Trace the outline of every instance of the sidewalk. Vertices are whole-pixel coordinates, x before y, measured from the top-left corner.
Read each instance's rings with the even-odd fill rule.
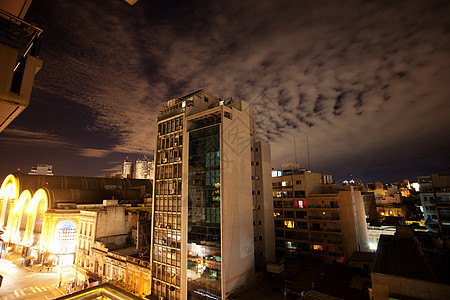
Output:
[[[16,265],[23,268],[33,272],[57,273],[59,273],[60,272],[59,267],[47,268],[43,269],[41,264],[35,264],[30,266],[26,266],[24,265],[25,259],[19,254],[12,252],[5,254],[2,255],[2,258],[10,261]]]
[[[24,263],[25,259],[19,254],[12,252],[6,253],[8,254],[3,254],[1,258],[9,261],[17,266],[25,269],[32,272],[37,272],[48,273],[59,274],[61,271],[60,267],[56,266],[49,268],[47,267],[43,269],[41,264],[36,264],[29,266],[25,266]],[[68,283],[72,284],[73,276],[72,274],[66,274],[71,272],[69,270],[65,269],[62,274],[61,286],[56,286],[56,290],[58,290],[61,294],[66,295],[69,288]],[[70,284],[70,293],[76,292],[81,290],[84,288],[81,286],[75,286],[73,289]]]

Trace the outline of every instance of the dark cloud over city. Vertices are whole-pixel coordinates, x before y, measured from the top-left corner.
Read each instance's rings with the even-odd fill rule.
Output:
[[[450,107],[450,2],[444,1],[139,1],[133,7],[120,0],[90,1],[44,1],[34,0],[25,18],[45,29],[40,55],[44,62],[42,70],[37,74],[29,107],[0,135],[0,154],[5,158],[1,170],[3,176],[21,167],[25,172],[38,163],[52,163],[56,174],[95,176],[118,172],[120,163],[125,157],[136,158],[153,154],[156,114],[171,97],[181,96],[202,88],[214,94],[249,101],[255,113],[258,136],[271,142],[273,168],[296,160],[304,167],[308,166],[306,140],[308,136],[311,167],[313,171],[331,173],[337,179],[348,178],[351,174],[366,181],[409,178],[434,172],[447,172],[450,165],[449,149]]]

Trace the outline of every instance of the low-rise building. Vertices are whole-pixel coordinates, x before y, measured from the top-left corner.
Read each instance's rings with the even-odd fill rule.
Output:
[[[421,248],[413,235],[400,235],[391,236],[381,235],[376,255],[374,268],[371,274],[372,288],[371,294],[374,300],[394,299],[447,299],[450,294],[450,279],[448,272],[450,266],[448,260],[447,255],[442,255],[436,252]]]
[[[96,281],[101,281],[105,279],[112,280],[125,280],[126,272],[126,264],[122,264],[120,261],[126,262],[126,256],[136,254],[142,250],[137,246],[138,237],[133,237],[133,233],[136,233],[140,227],[140,222],[150,221],[151,215],[151,207],[133,207],[122,205],[118,205],[117,200],[105,200],[102,208],[80,210],[80,223],[77,244],[78,245],[76,262],[73,267],[78,281],[77,284],[81,284],[87,280]],[[148,235],[148,240],[150,237],[150,232],[141,232]],[[122,272],[116,267],[122,265]],[[125,256],[125,258],[118,258],[117,255]],[[127,249],[125,254],[123,249]]]

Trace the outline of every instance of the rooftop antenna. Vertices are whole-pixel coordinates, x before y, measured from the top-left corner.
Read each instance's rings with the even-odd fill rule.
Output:
[[[308,136],[306,136],[307,148],[308,164],[308,169],[311,170],[310,160],[309,145]]]

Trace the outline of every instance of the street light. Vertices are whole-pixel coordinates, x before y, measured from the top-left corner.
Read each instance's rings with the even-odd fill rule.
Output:
[[[62,267],[60,254],[58,254],[58,261],[60,268],[60,274],[59,274],[60,276],[59,283],[58,287],[61,287],[62,281]]]

